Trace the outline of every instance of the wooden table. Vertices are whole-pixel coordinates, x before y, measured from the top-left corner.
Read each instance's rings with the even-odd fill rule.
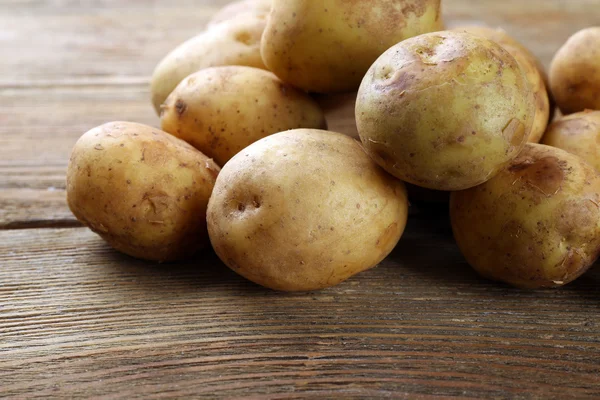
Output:
[[[452,239],[445,211],[421,209],[413,211],[406,235],[387,261],[337,287],[316,293],[286,294],[273,292],[244,281],[222,265],[212,253],[184,264],[158,266],[117,254],[87,229],[80,227],[66,207],[64,173],[74,140],[91,127],[112,120],[130,120],[154,125],[158,123],[149,102],[148,79],[156,62],[175,45],[200,31],[209,15],[225,1],[193,0],[0,0],[0,275],[0,397],[81,397],[140,398],[197,396],[222,398],[391,397],[427,398],[433,396],[520,398],[591,398],[600,396],[600,267],[561,290],[526,292],[482,280],[465,264]],[[572,32],[600,22],[600,0],[444,0],[446,18],[453,25],[477,21],[503,26],[530,47],[547,66],[553,54]],[[352,124],[349,118],[336,125]]]

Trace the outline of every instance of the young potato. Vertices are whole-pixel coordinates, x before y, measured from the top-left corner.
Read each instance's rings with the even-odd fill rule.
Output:
[[[526,78],[516,60],[498,44],[482,37],[460,32],[445,31],[427,34],[406,40],[391,48],[376,61],[365,76],[358,93],[356,108],[357,125],[360,137],[367,152],[376,162],[397,178],[425,188],[446,191],[460,190],[475,186],[488,180],[520,152],[526,142],[532,126],[535,106],[534,98]]]
[[[271,9],[271,0],[241,0],[230,3],[217,12],[211,19],[208,24],[208,28],[222,22],[236,19],[247,14],[257,17],[260,19],[266,19]]]
[[[216,161],[221,166],[241,150],[252,143],[268,135],[282,131],[297,128],[325,128],[326,124],[324,116],[315,101],[306,94],[282,82],[270,72],[250,67],[233,66],[204,69],[188,77],[174,90],[165,103],[161,115],[161,121],[163,130],[186,141]]]
[[[454,29],[456,31],[466,32],[487,38],[499,44],[515,58],[525,73],[534,94],[536,107],[533,125],[528,138],[528,142],[538,143],[541,139],[553,114],[551,108],[543,66],[535,56],[525,47],[520,43],[508,35],[504,30],[478,26],[467,26]]]
[[[151,90],[152,102],[157,113],[160,114],[161,106],[170,94],[184,78],[202,69],[216,66],[239,65],[266,69],[260,54],[260,41],[267,21],[263,18],[244,15],[236,19],[224,22],[214,26],[195,37],[183,43],[165,57],[154,70],[151,81]]]
[[[260,140],[242,151],[227,163],[217,180],[208,208],[208,223],[210,240],[217,254],[230,268],[253,282],[273,289],[287,291],[304,291],[315,290],[335,285],[360,272],[375,266],[391,252],[402,235],[407,219],[407,200],[404,185],[387,174],[372,162],[356,140],[342,134],[317,130],[300,129],[279,133]]]
[[[67,173],[67,199],[70,209],[77,218],[119,251],[138,258],[157,261],[168,261],[186,258],[208,244],[206,224],[206,209],[219,169],[213,161],[183,141],[152,127],[129,122],[112,122],[93,129],[83,135],[77,142],[71,155]]]
[[[272,9],[263,37],[261,48],[263,59],[268,68],[284,81],[309,92],[326,93],[356,91],[364,74],[379,55],[391,46],[407,38],[423,33],[442,29],[440,0],[379,0],[363,1],[329,0],[318,1],[310,0],[273,0]]]
[[[557,103],[563,114],[569,114],[589,109],[600,110],[600,27],[592,27],[580,31],[570,37],[560,50],[556,54],[552,62],[550,70],[550,80],[551,88]]]
[[[356,139],[359,139],[355,116],[356,92],[325,95],[314,95],[315,99],[324,113],[329,130],[345,134]]]
[[[576,155],[579,156],[599,171],[600,171],[600,111],[587,110],[583,112],[569,115],[551,124],[543,139],[543,144],[557,147]]]
[[[523,288],[540,288],[561,286],[574,280],[586,271],[596,260],[600,251],[600,177],[594,169],[578,157],[556,148],[538,144],[528,144],[519,156],[491,180],[473,189],[452,193],[450,204],[451,220],[455,238],[463,254],[471,266],[485,277]]]

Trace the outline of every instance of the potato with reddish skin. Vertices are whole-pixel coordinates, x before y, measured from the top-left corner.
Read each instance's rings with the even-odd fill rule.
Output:
[[[238,154],[225,165],[218,179],[209,203],[207,220],[211,243],[219,257],[233,270],[256,283],[273,289],[287,291],[304,291],[315,290],[335,285],[360,272],[375,266],[393,250],[405,227],[408,208],[404,184],[387,174],[370,160],[357,141],[342,134],[317,130],[298,129],[275,134],[256,142]]]
[[[234,20],[246,15],[257,17],[261,19],[266,19],[271,9],[271,0],[243,0],[230,3],[218,11],[210,20],[207,27],[210,27],[216,25],[225,21]]]
[[[208,245],[206,222],[206,209],[219,169],[213,161],[183,141],[150,126],[128,122],[112,122],[93,129],[83,135],[77,142],[71,155],[67,173],[67,198],[70,209],[77,218],[119,251],[138,258],[157,261],[170,261],[186,258]]]
[[[518,157],[506,168],[486,183],[471,189],[452,193],[450,204],[451,221],[455,238],[463,254],[471,266],[483,276],[495,280],[502,281],[521,288],[536,288],[557,287],[569,283],[585,272],[596,260],[600,251],[600,177],[596,171],[581,159],[560,149],[538,144],[528,144]]]
[[[173,92],[166,101],[161,114],[161,122],[163,130],[186,141],[216,161],[221,166],[241,150],[261,138],[281,131],[298,128],[326,128],[326,122],[322,111],[310,96],[282,82],[270,72],[250,67],[233,66],[206,69],[193,74],[184,80]]]
[[[587,111],[566,116],[550,125],[541,143],[551,146],[559,148],[576,155],[582,158],[599,171],[600,171],[600,111],[585,110]]]

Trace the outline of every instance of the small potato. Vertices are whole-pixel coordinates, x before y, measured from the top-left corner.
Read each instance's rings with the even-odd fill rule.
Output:
[[[520,152],[526,142],[532,126],[535,106],[534,98],[526,78],[516,60],[498,44],[482,37],[460,32],[445,31],[427,34],[406,40],[391,48],[376,61],[366,75],[358,92],[356,114],[358,130],[365,149],[376,162],[397,178],[425,188],[446,191],[460,190],[475,186],[488,180]]]
[[[561,286],[574,280],[586,271],[596,260],[600,251],[600,177],[594,169],[578,157],[556,148],[537,144],[528,144],[519,156],[491,180],[473,189],[452,193],[450,205],[451,220],[455,238],[463,254],[471,266],[483,276],[523,288],[540,288]]]
[[[600,111],[594,111],[588,110],[583,112],[569,115],[555,122],[549,126],[548,130],[544,136],[542,143],[551,146],[557,147],[576,155],[582,158],[599,171],[600,171]]]
[[[266,24],[265,18],[253,17],[245,15],[235,19],[214,26],[204,32],[182,44],[166,56],[158,65],[154,71],[151,81],[151,91],[152,101],[158,115],[159,115],[161,106],[170,94],[184,78],[202,69],[216,66],[239,65],[266,69],[260,54],[260,40]]]
[[[345,134],[356,139],[359,139],[355,116],[356,92],[347,93],[324,95],[314,95],[315,99],[323,111],[326,119],[329,130]]]
[[[550,80],[551,88],[558,106],[563,114],[569,114],[589,109],[600,110],[600,27],[592,27],[580,31],[570,37],[560,50],[556,54],[552,62],[550,70]]]
[[[319,289],[335,285],[358,273],[376,265],[391,252],[402,235],[407,219],[407,199],[403,183],[394,179],[374,164],[364,152],[359,142],[342,134],[317,130],[298,129],[279,133],[260,140],[242,151],[226,164],[217,180],[208,208],[208,223],[211,242],[217,254],[232,269],[253,282],[273,289],[287,291],[305,291]]]
[[[271,9],[271,0],[242,0],[230,3],[217,12],[209,21],[208,26],[210,27],[225,21],[236,19],[246,14],[257,17],[261,19],[266,19]]]
[[[171,94],[164,105],[161,115],[161,121],[163,130],[186,141],[216,161],[221,166],[241,150],[252,143],[268,135],[286,130],[298,128],[326,128],[325,117],[315,101],[306,94],[282,82],[270,72],[250,67],[233,66],[204,69],[186,78]]]
[[[119,251],[138,258],[159,261],[168,261],[186,258],[208,244],[206,224],[206,209],[219,169],[213,161],[183,141],[152,127],[129,122],[112,122],[93,129],[83,135],[77,142],[71,155],[67,173],[67,198],[70,209],[77,218]]]

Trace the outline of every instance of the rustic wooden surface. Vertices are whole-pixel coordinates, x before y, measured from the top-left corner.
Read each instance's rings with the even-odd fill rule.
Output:
[[[0,0],[0,193],[0,397],[81,397],[140,398],[196,396],[221,398],[392,397],[426,398],[434,396],[517,398],[596,398],[600,397],[600,267],[562,290],[524,292],[479,279],[464,262],[453,242],[444,211],[423,209],[413,212],[406,235],[389,259],[377,267],[335,288],[316,293],[284,294],[268,291],[247,282],[230,272],[210,253],[184,264],[157,266],[119,255],[75,221],[64,203],[64,174],[70,149],[77,138],[90,127],[112,120],[130,120],[154,125],[158,124],[149,101],[148,80],[155,63],[176,44],[200,31],[210,14],[226,1],[192,0]],[[528,45],[548,65],[554,52],[574,30],[600,23],[600,0],[445,0],[445,15],[450,26],[474,22],[501,26]],[[339,130],[351,129],[352,118],[338,112],[332,124]]]

